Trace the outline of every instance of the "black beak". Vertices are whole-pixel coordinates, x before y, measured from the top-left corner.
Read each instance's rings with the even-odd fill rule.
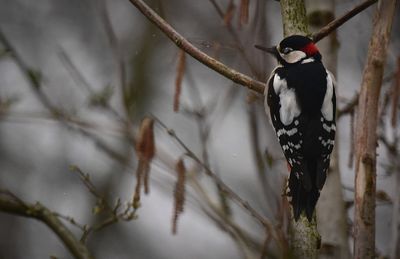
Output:
[[[269,47],[265,47],[260,45],[254,45],[254,47],[258,49],[266,52],[273,55],[275,57],[277,57],[278,53],[276,47],[276,46]]]

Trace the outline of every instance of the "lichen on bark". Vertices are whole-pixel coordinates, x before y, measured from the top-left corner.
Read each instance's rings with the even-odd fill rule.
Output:
[[[281,10],[284,36],[294,35],[292,34],[308,35],[309,33],[307,23],[307,19],[305,5],[303,0],[281,0]]]

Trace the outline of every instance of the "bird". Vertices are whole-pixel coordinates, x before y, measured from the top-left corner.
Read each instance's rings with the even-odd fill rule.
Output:
[[[303,210],[309,222],[311,222],[315,207],[326,179],[330,161],[330,156],[334,146],[336,128],[335,117],[336,110],[335,81],[333,75],[323,66],[321,54],[312,39],[301,35],[292,35],[285,38],[276,46],[263,49],[274,56],[278,60],[278,65],[272,72],[267,82],[267,86],[264,93],[264,104],[266,112],[269,116],[288,165],[289,176],[285,193],[293,209],[293,215],[296,222],[297,222]]]

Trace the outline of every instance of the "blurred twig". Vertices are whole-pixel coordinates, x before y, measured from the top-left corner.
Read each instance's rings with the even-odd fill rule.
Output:
[[[80,127],[76,128],[70,125],[71,119],[72,117],[67,113],[53,104],[48,97],[42,90],[42,79],[40,73],[30,68],[18,53],[12,45],[5,36],[0,27],[0,41],[4,46],[13,58],[22,73],[25,77],[33,92],[38,98],[43,105],[51,114],[55,119],[62,123],[68,128],[76,131],[80,133],[86,137],[92,140],[97,146],[97,147],[110,156],[125,165],[127,158],[123,155],[114,150],[107,144],[97,136]],[[127,134],[128,138],[134,142],[134,139]]]
[[[246,53],[244,45],[243,45],[238,34],[234,29],[231,24],[231,22],[227,22],[223,24],[225,24],[228,31],[238,47],[239,52],[242,57],[247,64],[251,71],[255,76],[259,77],[261,73],[260,72],[254,65]],[[209,0],[214,7],[220,17],[220,18],[224,20],[226,16],[222,10],[222,9],[218,3],[214,0]]]
[[[312,34],[311,37],[315,43],[316,42],[317,42],[325,37],[333,31],[342,25],[350,19],[370,6],[378,1],[379,0],[366,0],[349,11],[340,17],[334,20],[322,28],[318,31]]]
[[[355,107],[358,105],[359,95],[357,92],[349,102],[342,108],[337,110],[337,117],[339,118],[343,116],[343,115],[350,114],[354,111]]]
[[[101,0],[99,5],[99,9],[101,20],[108,38],[109,43],[116,63],[117,63],[117,67],[118,71],[121,91],[121,95],[125,97],[127,90],[127,85],[126,66],[123,58],[123,54],[119,46],[117,37],[108,14],[106,6],[106,0]],[[130,111],[126,111],[126,115],[128,115]],[[131,116],[127,116],[128,121]],[[121,100],[124,102],[124,99]]]
[[[222,230],[229,234],[241,250],[252,251],[258,252],[261,248],[261,245],[257,238],[253,237],[251,232],[246,231],[242,226],[237,224],[232,217],[226,217],[222,207],[213,200],[206,184],[203,185],[197,176],[199,171],[203,169],[202,166],[196,163],[189,167],[188,167],[186,184],[187,184],[192,188],[187,188],[186,198],[188,203],[192,199],[198,203],[195,207],[200,209]],[[162,147],[158,147],[158,161],[167,166],[168,167],[163,169],[168,173],[176,177],[176,172],[169,169],[177,162],[168,151],[164,151]],[[157,159],[153,164],[153,166],[157,164]],[[196,195],[195,195],[190,191],[194,191]]]
[[[260,141],[260,136],[258,120],[257,115],[257,107],[258,103],[250,102],[248,105],[248,112],[250,132],[250,137],[251,145],[256,166],[258,174],[257,174],[265,199],[268,208],[272,208],[271,203],[273,200],[274,202],[276,198],[273,192],[268,192],[272,189],[267,177],[267,165],[264,159],[264,152],[262,152],[259,145]]]
[[[41,90],[42,85],[41,81],[43,76],[38,71],[34,70],[27,65],[12,45],[5,36],[0,27],[0,41],[4,46],[7,51],[15,61],[17,65],[23,73],[31,87],[34,93],[38,98],[44,106],[50,110],[54,116],[59,116],[60,111],[57,107],[53,106],[48,98]]]
[[[264,92],[265,84],[259,81],[253,79],[243,74],[238,72],[204,53],[194,46],[185,38],[181,35],[170,25],[145,3],[141,0],[130,0],[131,3],[145,16],[152,22],[180,48],[187,52],[191,56],[210,68],[231,80],[261,94]],[[349,19],[366,8],[367,7],[377,1],[375,0],[367,0],[365,4],[357,7],[353,10],[342,17],[335,20],[311,36],[317,41],[321,39],[337,28]],[[223,12],[219,9],[220,14]]]
[[[207,203],[207,207],[200,205],[202,209],[212,220],[216,222],[219,227],[225,231],[227,231],[233,237],[235,241],[242,240],[238,243],[245,243],[249,247],[253,247],[258,250],[262,245],[254,238],[233,221],[231,217],[226,217],[226,215],[221,208],[214,203],[211,198],[207,192],[202,186],[196,177],[191,177],[189,182],[193,188],[199,196],[201,198]]]
[[[231,199],[235,202],[247,212],[261,224],[271,234],[272,238],[276,241],[278,245],[282,245],[281,241],[276,233],[276,229],[274,225],[269,220],[257,212],[248,202],[244,200],[237,194],[228,186],[214,173],[210,169],[210,168],[203,163],[183,142],[175,133],[172,129],[170,129],[160,120],[155,116],[154,119],[171,137],[175,139],[180,146],[185,150],[187,156],[189,157],[204,168],[207,175],[213,179],[220,187],[223,192]]]
[[[89,174],[83,172],[79,167],[75,166],[71,166],[71,171],[75,172],[79,176],[81,180],[89,191],[96,199],[96,205],[93,209],[93,214],[98,214],[104,211],[109,215],[103,220],[98,223],[91,226],[86,226],[82,227],[83,233],[81,238],[81,242],[85,243],[88,237],[92,232],[101,230],[121,220],[126,221],[130,221],[136,218],[136,208],[134,208],[132,203],[127,203],[125,207],[126,208],[122,208],[120,199],[119,198],[114,206],[110,205],[105,197],[100,193],[90,179]]]
[[[201,143],[202,149],[202,159],[204,164],[208,167],[210,167],[209,155],[207,145],[209,141],[210,132],[213,125],[210,119],[211,115],[216,113],[216,109],[217,105],[221,103],[226,105],[227,100],[226,99],[222,102],[218,102],[218,98],[216,97],[212,100],[211,104],[204,104],[200,95],[200,92],[196,83],[189,70],[187,76],[189,81],[192,103],[196,104],[195,111],[187,111],[188,115],[195,120],[199,133],[199,138]],[[231,210],[225,194],[221,189],[218,183],[215,183],[217,188],[221,204],[226,217],[230,216]],[[227,113],[223,112],[222,114],[224,115]],[[218,177],[219,176],[217,171],[216,173]]]
[[[103,108],[107,111],[113,116],[120,121],[126,124],[125,120],[122,118],[114,108],[110,106],[109,101],[110,96],[104,96],[105,89],[97,93],[94,89],[88,82],[80,71],[72,61],[71,59],[65,51],[61,49],[59,56],[61,60],[70,74],[72,78],[78,86],[80,86],[84,88],[90,96],[90,105],[91,105]],[[106,89],[107,91],[107,86]]]
[[[250,89],[262,94],[264,90],[265,84],[259,81],[253,79],[248,76],[238,72],[231,68],[225,65],[219,61],[209,56],[191,44],[187,39],[182,36],[154,11],[147,5],[141,0],[130,0],[131,3],[136,6],[139,11],[141,12],[161,30],[180,48],[186,51],[188,54],[213,70],[223,75],[229,79]]]
[[[56,214],[41,204],[37,202],[36,204],[29,204],[24,202],[9,191],[7,190],[0,190],[0,211],[12,214],[36,219],[43,222],[45,224],[58,236],[70,252],[75,258],[82,259],[88,259],[93,257],[86,246],[76,238],[73,234],[58,218]]]

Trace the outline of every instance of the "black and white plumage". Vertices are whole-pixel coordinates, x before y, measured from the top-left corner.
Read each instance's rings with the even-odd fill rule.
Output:
[[[265,96],[265,102],[266,110],[270,117],[281,147],[288,163],[288,167],[290,171],[287,194],[291,199],[295,221],[297,221],[303,209],[310,222],[322,188],[325,182],[327,171],[329,167],[330,155],[333,149],[336,128],[335,123],[336,102],[333,77],[323,66],[320,53],[310,38],[294,35],[283,39],[278,46],[268,49],[278,60],[279,64],[272,73],[268,81]]]

